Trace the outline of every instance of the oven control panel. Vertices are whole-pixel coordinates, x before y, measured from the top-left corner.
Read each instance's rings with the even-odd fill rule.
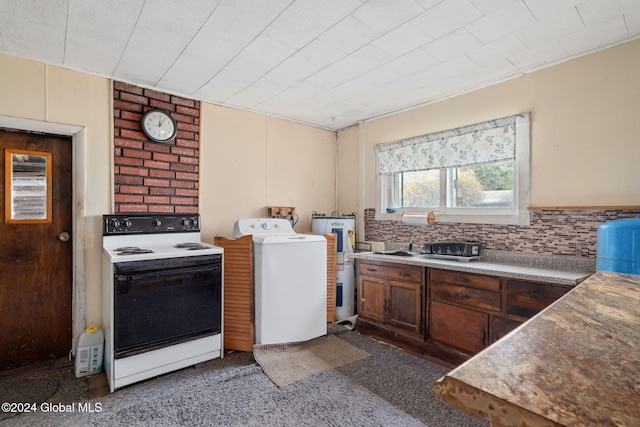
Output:
[[[140,234],[183,232],[200,232],[200,215],[160,214],[162,215],[144,214],[113,214],[111,215],[103,215],[103,235]]]

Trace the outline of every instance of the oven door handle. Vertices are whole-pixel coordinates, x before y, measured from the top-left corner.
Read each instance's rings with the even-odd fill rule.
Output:
[[[163,274],[174,274],[178,273],[183,274],[188,274],[200,272],[215,272],[221,269],[221,265],[215,265],[213,266],[204,266],[192,268],[178,268],[148,271],[139,273],[121,274],[116,274],[115,278],[117,282],[129,282],[146,279],[147,278],[153,278]]]

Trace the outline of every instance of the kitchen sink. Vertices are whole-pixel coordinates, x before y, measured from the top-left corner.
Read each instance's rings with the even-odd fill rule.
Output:
[[[372,253],[382,255],[400,256],[409,257],[413,256],[420,255],[420,252],[413,252],[398,250],[396,251],[391,251],[375,252]]]

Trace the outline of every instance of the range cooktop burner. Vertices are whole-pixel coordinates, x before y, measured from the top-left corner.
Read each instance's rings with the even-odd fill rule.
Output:
[[[191,250],[198,250],[209,249],[209,246],[207,246],[197,242],[188,242],[186,243],[180,243],[175,245],[174,247],[177,248]]]
[[[153,251],[149,249],[145,249],[137,247],[119,247],[121,248],[116,248],[115,251],[119,255],[131,255],[138,254],[153,253]]]

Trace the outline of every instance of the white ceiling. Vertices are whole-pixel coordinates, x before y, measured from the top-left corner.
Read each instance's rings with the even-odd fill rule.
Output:
[[[482,87],[640,36],[640,0],[187,0],[0,0],[0,51],[204,101],[264,113],[330,129],[340,129],[364,120]]]

